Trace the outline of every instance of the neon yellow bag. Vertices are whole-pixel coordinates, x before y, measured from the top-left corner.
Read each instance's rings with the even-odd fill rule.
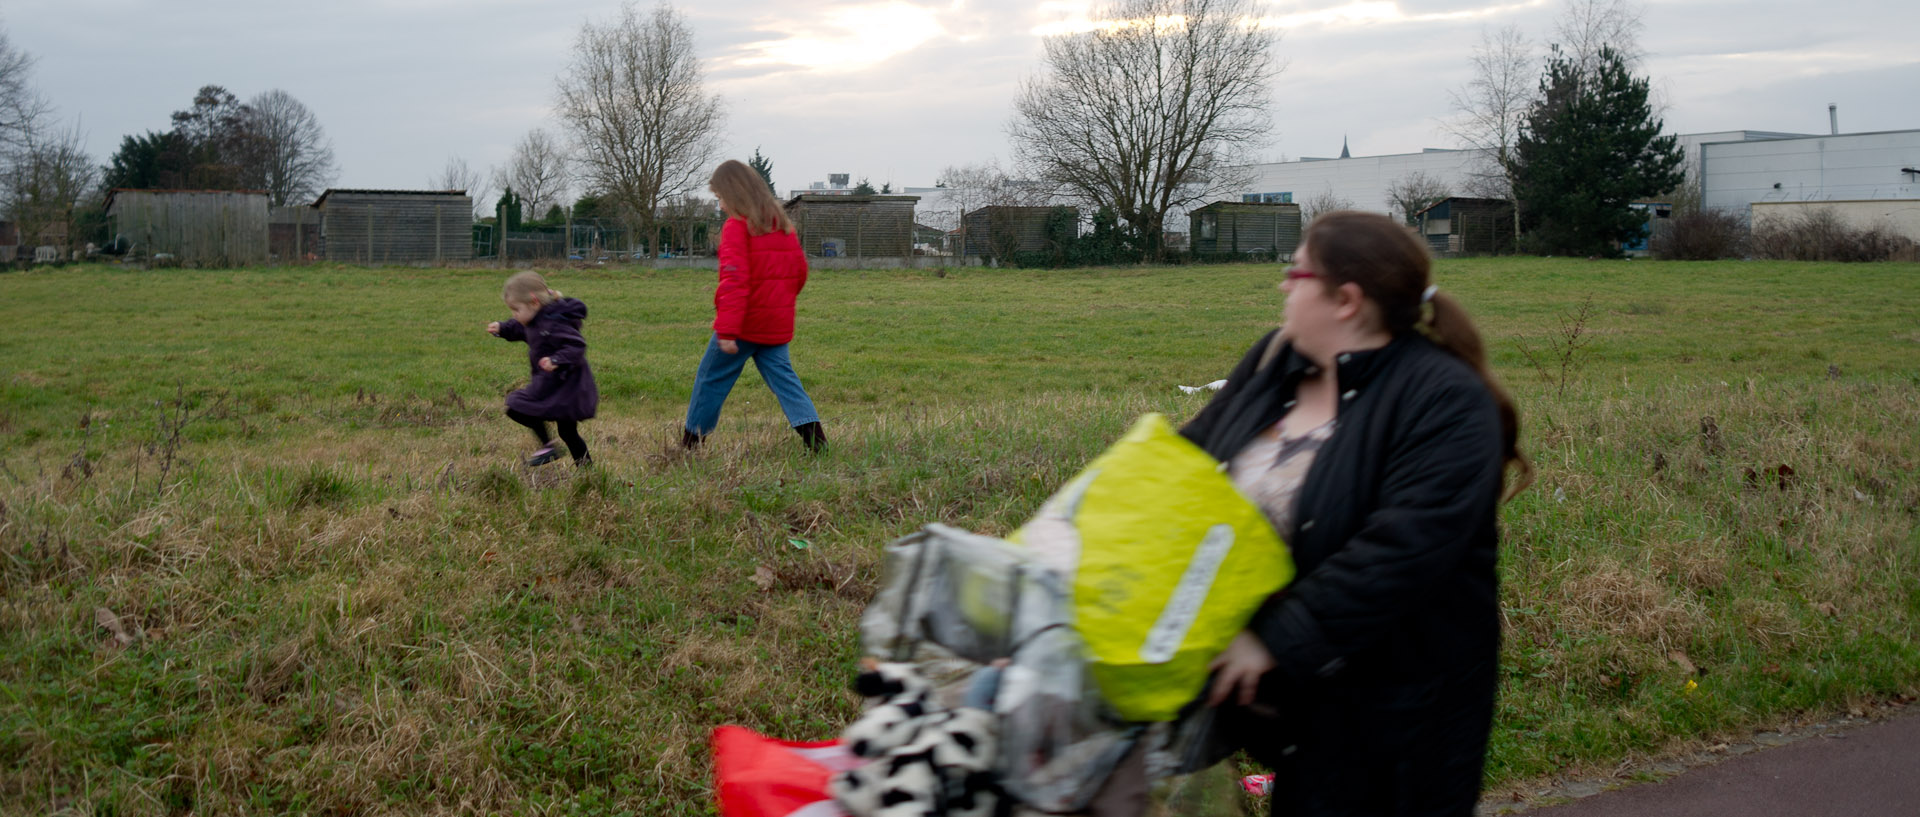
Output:
[[[1144,722],[1169,721],[1203,690],[1210,663],[1244,626],[1261,603],[1293,578],[1291,556],[1262,511],[1236,488],[1211,456],[1176,433],[1161,414],[1146,414],[1112,446],[1058,492],[1009,540],[1034,550],[1036,559],[1071,576],[1075,625],[1088,649],[1089,668],[1105,700],[1125,719]]]

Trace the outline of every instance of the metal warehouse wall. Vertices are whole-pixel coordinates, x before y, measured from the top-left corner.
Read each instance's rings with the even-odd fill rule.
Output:
[[[1764,202],[1833,201],[1920,199],[1920,174],[1901,173],[1900,168],[1920,168],[1920,130],[1849,134],[1702,145],[1702,197],[1706,207],[1745,213],[1750,204]]]

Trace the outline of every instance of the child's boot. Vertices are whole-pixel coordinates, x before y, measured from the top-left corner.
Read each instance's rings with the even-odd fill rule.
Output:
[[[827,441],[820,422],[814,421],[795,427],[795,431],[799,434],[805,446],[810,452],[819,453],[825,450],[827,446]]]
[[[558,442],[551,442],[535,452],[527,461],[528,467],[535,467],[547,464],[556,460],[563,456],[564,448]]]
[[[691,430],[683,429],[683,434],[681,442],[681,446],[685,449],[691,450],[700,447],[704,441],[705,435],[697,434]]]

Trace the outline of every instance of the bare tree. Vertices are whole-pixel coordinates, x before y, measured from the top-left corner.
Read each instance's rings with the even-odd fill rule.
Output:
[[[652,238],[661,203],[700,188],[719,153],[719,130],[725,115],[718,95],[706,94],[692,31],[682,14],[664,2],[643,18],[629,1],[618,18],[604,24],[584,23],[576,39],[571,63],[558,80],[557,113],[575,147],[577,169],[583,181],[638,227],[638,235]]]
[[[944,168],[937,177],[937,184],[946,191],[943,198],[949,209],[942,212],[928,212],[921,223],[945,229],[958,229],[965,214],[986,206],[1038,206],[1050,203],[1052,196],[1046,185],[1012,178],[995,158],[985,162]]]
[[[1480,155],[1468,167],[1467,192],[1478,197],[1511,199],[1514,151],[1522,122],[1537,98],[1539,71],[1535,64],[1532,46],[1519,27],[1510,25],[1492,32],[1484,30],[1471,58],[1472,76],[1466,86],[1448,93],[1455,115],[1441,125],[1464,147],[1478,151]]]
[[[14,221],[21,247],[36,245],[70,246],[78,243],[76,216],[81,199],[94,194],[99,168],[85,150],[86,135],[77,127],[57,129],[41,121],[26,129],[17,148],[9,151],[4,181],[0,186],[0,208]]]
[[[52,119],[54,108],[32,84],[33,56],[15,48],[4,31],[0,29],[0,213],[13,222],[21,246],[68,245],[77,240],[75,216],[79,199],[92,193],[100,170],[84,150],[86,138],[78,126],[62,129]]]
[[[246,105],[224,87],[212,84],[203,86],[196,92],[192,106],[171,115],[174,132],[183,138],[188,148],[189,162],[187,183],[192,187],[220,190],[243,189],[249,181],[249,141],[246,128],[250,115]]]
[[[1308,198],[1302,205],[1302,220],[1303,226],[1321,215],[1337,211],[1354,209],[1355,205],[1351,200],[1336,194],[1329,185]]]
[[[1276,35],[1254,22],[1252,0],[1118,0],[1094,15],[1107,21],[1090,31],[1046,38],[1042,73],[1022,83],[1009,131],[1018,161],[1031,174],[1092,208],[1111,207],[1150,255],[1164,254],[1164,228],[1170,213],[1242,186],[1246,168],[1271,127],[1268,90],[1280,67],[1272,53]]]
[[[427,186],[430,190],[464,191],[471,197],[476,219],[489,211],[493,203],[487,200],[490,186],[482,172],[474,169],[460,156],[450,156],[442,170],[438,174],[428,177]]]
[[[1646,54],[1637,41],[1644,28],[1644,7],[1627,0],[1568,0],[1555,24],[1555,40],[1563,54],[1569,58],[1581,76],[1590,75],[1599,65],[1601,48],[1610,47],[1628,70],[1636,69]]]
[[[332,148],[317,117],[305,105],[284,90],[274,89],[258,94],[246,105],[245,116],[250,183],[268,191],[273,204],[280,205],[312,198],[334,179],[336,169]]]
[[[690,252],[703,252],[718,240],[720,226],[726,218],[719,210],[717,202],[710,198],[689,194],[661,203],[660,229],[668,248]]]
[[[34,87],[31,80],[34,57],[14,47],[5,31],[0,29],[0,152],[11,152],[24,147],[31,132],[43,125],[43,120],[52,113],[52,106]]]
[[[568,162],[563,145],[543,128],[534,128],[525,134],[517,144],[504,172],[505,184],[513,188],[522,198],[528,209],[527,218],[540,219],[553,206],[563,202],[567,187]]]
[[[1389,209],[1398,212],[1406,224],[1413,225],[1417,214],[1428,207],[1451,196],[1451,189],[1441,178],[1422,171],[1416,171],[1391,182],[1387,191]]]

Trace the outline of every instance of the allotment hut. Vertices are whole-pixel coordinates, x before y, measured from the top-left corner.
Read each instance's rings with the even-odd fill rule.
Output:
[[[1274,202],[1242,202],[1220,201],[1193,210],[1189,213],[1191,249],[1195,255],[1270,255],[1274,257],[1290,256],[1298,246],[1301,232],[1301,208],[1298,204]]]
[[[320,219],[321,257],[338,262],[370,264],[462,262],[472,259],[472,201],[464,190],[426,191],[346,189],[328,189],[313,203]]]
[[[1016,254],[1049,252],[1054,249],[1052,240],[1048,233],[1048,222],[1056,210],[1061,210],[1077,232],[1080,211],[1071,207],[989,205],[963,215],[962,226],[965,237],[965,255],[1008,259]]]
[[[784,206],[798,232],[801,245],[808,255],[823,257],[905,257],[913,255],[914,227],[914,206],[920,197],[897,195],[824,195],[800,194],[789,200]]]
[[[214,191],[117,189],[109,192],[105,208],[110,233],[116,241],[124,240],[135,257],[151,259],[156,255],[170,257],[171,263],[192,267],[233,267],[268,262],[268,194],[263,191]]]

